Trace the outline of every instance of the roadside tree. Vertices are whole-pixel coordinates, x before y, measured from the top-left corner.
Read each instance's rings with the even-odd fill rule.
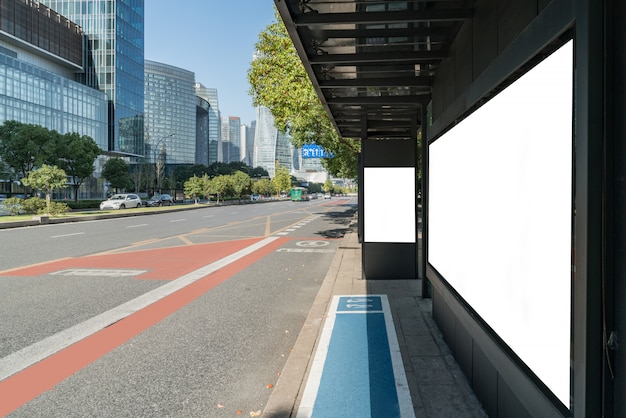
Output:
[[[249,92],[253,99],[253,104],[267,107],[274,117],[277,128],[284,132],[288,131],[292,137],[292,143],[297,147],[314,143],[335,154],[334,158],[324,159],[322,163],[328,172],[337,177],[357,178],[357,161],[360,144],[359,140],[342,138],[338,135],[331,121],[318,98],[290,37],[276,10],[276,21],[259,34],[259,39],[255,46],[257,58],[252,61],[248,73],[248,80],[251,86]]]
[[[112,158],[103,165],[102,176],[110,183],[110,187],[114,188],[116,192],[120,189],[131,189],[133,186],[129,172],[129,164],[120,158]]]
[[[232,186],[234,195],[240,200],[243,194],[250,193],[251,189],[252,181],[249,175],[241,171],[238,171],[231,175]]]
[[[200,177],[194,175],[194,176],[185,181],[184,186],[184,193],[185,195],[194,199],[194,203],[197,204],[199,197],[204,196],[208,188],[209,180],[208,176],[205,174],[204,176]]]
[[[56,153],[58,158],[58,164],[65,172],[71,180],[71,184],[74,191],[74,200],[78,202],[78,190],[86,178],[90,177],[95,170],[94,162],[102,150],[91,137],[74,133],[68,133],[59,137]]]
[[[331,180],[328,178],[327,178],[324,184],[324,191],[328,193],[331,193],[333,188],[333,184]]]
[[[28,177],[22,179],[23,184],[34,189],[44,191],[46,198],[46,207],[49,214],[51,207],[51,195],[53,191],[65,187],[67,182],[67,176],[64,170],[58,167],[44,164],[40,168],[29,173]]]
[[[258,194],[266,196],[271,195],[277,192],[275,188],[273,183],[268,179],[261,179],[252,183],[252,192]]]
[[[25,124],[12,120],[4,122],[0,127],[0,159],[16,173],[21,178],[26,178],[35,167],[39,167],[43,164],[49,162],[56,154],[55,146],[58,135],[55,131],[50,131],[44,127],[33,125]]]
[[[287,192],[291,189],[292,183],[292,179],[287,168],[279,164],[276,165],[275,175],[272,181],[277,192],[281,192],[283,191]]]
[[[219,204],[220,198],[227,196],[233,192],[233,188],[231,176],[227,175],[220,175],[210,180],[208,187],[207,194],[215,194],[217,197],[217,204]]]

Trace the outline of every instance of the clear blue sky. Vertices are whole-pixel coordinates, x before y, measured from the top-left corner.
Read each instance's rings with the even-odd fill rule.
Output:
[[[273,0],[245,0],[241,1],[215,0],[145,0],[145,59],[170,65],[194,72],[196,80],[207,87],[218,89],[219,108],[223,117],[236,116],[241,117],[241,122],[249,125],[255,116],[251,98],[248,93],[249,87],[247,74],[259,34],[269,25],[275,21]]]

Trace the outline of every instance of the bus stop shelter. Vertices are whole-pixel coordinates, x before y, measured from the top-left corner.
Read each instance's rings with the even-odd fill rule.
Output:
[[[402,1],[274,0],[319,98],[340,136],[361,142],[359,189],[363,271],[365,280],[421,279],[432,297],[434,318],[489,416],[607,416],[626,416],[626,357],[619,347],[619,335],[625,335],[626,313],[620,301],[626,298],[625,231],[626,126],[624,117],[626,57],[625,3],[617,0],[413,0]],[[372,198],[386,192],[394,193],[391,199]],[[421,203],[423,228],[418,230]]]

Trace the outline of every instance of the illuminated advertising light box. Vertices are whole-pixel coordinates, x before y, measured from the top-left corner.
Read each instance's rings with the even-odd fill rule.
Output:
[[[441,275],[554,394],[568,407],[570,396],[571,294],[572,243],[573,126],[573,43],[571,40],[431,144],[429,148],[429,212],[428,261]]]
[[[415,187],[416,183],[414,167],[365,167],[363,184],[364,190],[363,196],[364,202],[364,241],[369,242],[392,243],[415,243],[416,232],[415,199]]]

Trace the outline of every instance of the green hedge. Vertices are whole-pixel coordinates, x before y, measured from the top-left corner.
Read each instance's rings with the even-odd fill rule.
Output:
[[[99,209],[99,205],[102,200],[80,200],[77,202],[73,201],[62,201],[62,202],[67,204],[71,210],[97,209]]]

